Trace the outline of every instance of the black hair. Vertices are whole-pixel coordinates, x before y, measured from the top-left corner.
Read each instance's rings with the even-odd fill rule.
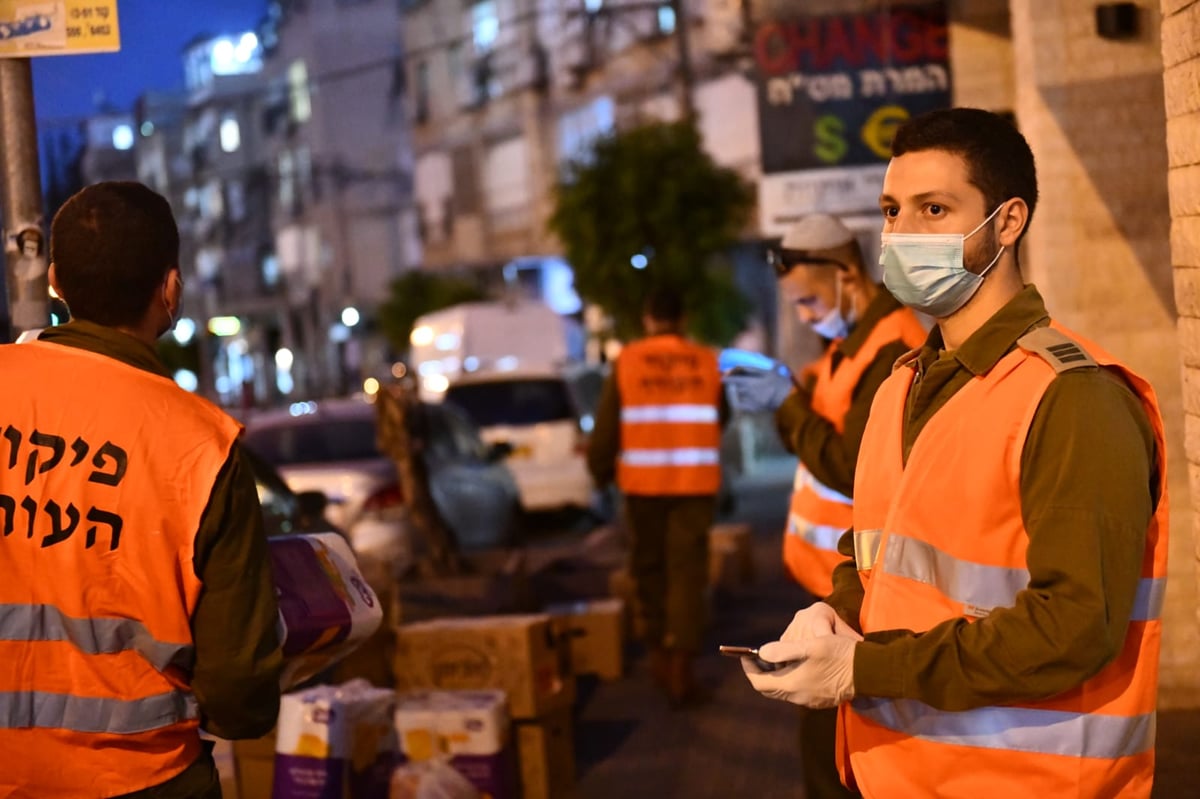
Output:
[[[662,322],[675,323],[682,321],[684,314],[684,304],[680,293],[673,289],[666,287],[657,287],[648,292],[644,301],[643,310],[646,316]]]
[[[134,326],[141,322],[169,270],[178,267],[180,246],[178,228],[167,200],[141,183],[129,181],[100,182],[86,187],[68,199],[55,216],[51,226],[50,255],[55,268],[58,286],[73,317],[108,326]]]
[[[969,181],[982,192],[986,205],[985,212],[989,213],[1006,200],[1016,197],[1021,198],[1028,207],[1028,219],[1020,237],[1028,230],[1036,205],[1038,194],[1035,160],[1027,141],[1007,117],[977,108],[952,108],[932,111],[915,117],[906,122],[897,130],[892,143],[893,158],[911,152],[939,150],[960,156],[966,163]]]

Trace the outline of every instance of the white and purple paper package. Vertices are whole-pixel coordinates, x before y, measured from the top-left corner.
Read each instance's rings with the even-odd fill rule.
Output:
[[[359,571],[354,554],[345,540],[336,532],[282,536],[268,539],[279,607],[280,636],[285,660],[281,685],[286,689],[314,676],[347,655],[375,631],[382,621],[382,607],[377,597]]]
[[[391,772],[398,758],[395,730],[392,724],[395,696],[390,690],[376,688],[363,680],[354,680],[339,686],[323,685],[282,696],[277,731],[272,799],[387,799]]]
[[[484,795],[497,799],[513,799],[517,796],[514,748],[511,744],[510,723],[505,692],[493,690],[437,690],[404,692],[396,697],[395,724],[402,761],[420,762],[438,759],[445,760]]]

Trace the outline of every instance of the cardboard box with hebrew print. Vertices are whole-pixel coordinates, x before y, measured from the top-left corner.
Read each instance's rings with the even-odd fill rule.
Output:
[[[463,690],[486,689],[504,690],[508,697],[510,714],[514,718],[535,718],[560,707],[570,707],[575,695],[574,676],[570,673],[565,642],[556,634],[547,614],[523,614],[441,619],[399,625],[396,629],[394,674],[397,691],[429,689]]]

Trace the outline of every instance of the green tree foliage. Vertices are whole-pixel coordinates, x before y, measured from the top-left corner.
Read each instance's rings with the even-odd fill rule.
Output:
[[[697,130],[688,123],[651,123],[598,140],[588,157],[570,164],[566,175],[557,187],[557,205],[549,225],[565,245],[565,255],[574,268],[576,291],[584,300],[602,307],[614,321],[616,335],[624,341],[639,336],[641,303],[648,290],[662,285],[680,291],[685,299],[692,335],[715,344],[725,344],[742,328],[750,305],[736,288],[727,254],[747,221],[754,202],[753,188],[734,171],[717,165],[704,150]],[[644,268],[636,269],[630,264],[636,256],[644,257]]]
[[[412,270],[392,281],[389,288],[389,296],[378,310],[378,323],[393,350],[397,353],[407,351],[409,344],[409,337],[416,319],[425,314],[461,303],[486,299],[486,293],[477,283],[464,278],[428,272],[423,270]]]

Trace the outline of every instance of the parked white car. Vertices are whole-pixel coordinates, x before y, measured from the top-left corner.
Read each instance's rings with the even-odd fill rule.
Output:
[[[245,447],[276,467],[293,492],[320,491],[329,499],[324,515],[336,526],[346,531],[360,560],[385,565],[393,573],[402,572],[412,563],[413,547],[394,463],[377,449],[375,408],[367,399],[353,398],[294,403],[290,408],[256,414],[248,421],[244,438]],[[505,465],[489,452],[471,421],[456,408],[422,404],[427,440],[424,455],[434,502],[463,549],[506,544],[512,534],[517,504],[517,489]]]
[[[586,437],[580,426],[580,415],[568,383],[560,373],[542,370],[531,371],[477,372],[460,376],[445,392],[444,401],[462,408],[480,429],[483,439],[490,444],[507,443],[513,450],[506,461],[519,489],[522,508],[530,512],[572,507],[589,508],[593,501],[593,485],[586,466]]]

